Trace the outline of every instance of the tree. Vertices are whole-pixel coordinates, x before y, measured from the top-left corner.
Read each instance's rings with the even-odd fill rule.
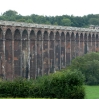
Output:
[[[18,13],[16,11],[12,10],[9,10],[5,12],[4,11],[3,16],[9,16],[7,17],[16,16]]]
[[[99,84],[99,53],[93,52],[94,53],[89,53],[82,56],[80,56],[76,58],[73,60],[72,61],[70,68],[71,69],[73,70],[76,69],[80,70],[85,76],[86,80],[85,81],[86,84],[91,85],[95,85]]]
[[[90,24],[95,25],[99,25],[99,18],[90,18],[89,21]]]
[[[71,22],[72,23],[70,19],[66,18],[63,18],[61,21],[62,25],[67,26],[71,26]]]

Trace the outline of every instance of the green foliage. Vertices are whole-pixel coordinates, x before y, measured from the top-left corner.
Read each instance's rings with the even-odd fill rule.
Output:
[[[48,76],[39,77],[39,78],[33,81],[30,80],[28,81],[24,79],[20,79],[12,81],[13,82],[9,81],[6,81],[0,82],[0,97],[28,97],[35,98],[33,97],[38,98],[58,98],[75,99],[84,99],[85,93],[84,87],[83,86],[83,82],[84,78],[81,72],[80,72],[76,70],[72,71],[69,70],[65,71],[64,69],[64,71],[53,73],[55,74],[51,74]]]
[[[66,18],[63,18],[61,21],[62,25],[65,26],[71,26],[71,22],[72,23],[70,19]]]
[[[44,16],[40,15],[32,14],[29,16],[23,16],[19,14],[15,11],[11,10],[9,10],[5,12],[0,16],[0,20],[16,21],[21,22],[36,23],[41,24],[45,24],[58,25],[67,26],[82,27],[89,27],[89,25],[99,25],[99,16],[97,13],[96,15],[90,14],[86,16],[81,17],[70,15],[72,16],[67,15],[57,16],[53,17],[55,16]]]
[[[80,56],[74,59],[71,64],[70,68],[73,69],[77,69],[81,71],[85,76],[86,80],[85,79],[86,84],[91,85],[95,85],[99,84],[99,53],[93,52],[94,53],[89,53],[82,56]]]

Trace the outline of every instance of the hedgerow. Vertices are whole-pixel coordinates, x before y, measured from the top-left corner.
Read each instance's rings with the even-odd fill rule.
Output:
[[[84,99],[85,93],[83,85],[84,79],[84,77],[81,72],[80,72],[76,70],[72,71],[68,70],[64,71],[57,72],[53,74],[51,74],[48,76],[45,75],[45,76],[37,78],[36,80],[32,80],[20,79],[12,81],[4,81],[0,82],[0,97],[28,97],[35,98],[33,97],[38,98],[58,98],[75,99]]]

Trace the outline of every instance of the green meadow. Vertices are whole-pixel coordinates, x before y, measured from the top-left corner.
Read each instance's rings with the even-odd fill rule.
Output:
[[[99,86],[85,86],[86,95],[85,99],[99,99]]]

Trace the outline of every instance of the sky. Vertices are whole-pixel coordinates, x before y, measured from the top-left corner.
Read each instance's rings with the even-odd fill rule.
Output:
[[[50,16],[55,16],[59,15],[57,16],[66,15],[81,16],[82,16],[90,14],[99,14],[99,0],[1,0],[0,3],[0,14],[2,14],[6,11],[10,10],[14,10],[18,12],[18,14],[20,14],[24,16],[27,15],[35,14],[39,15]]]

